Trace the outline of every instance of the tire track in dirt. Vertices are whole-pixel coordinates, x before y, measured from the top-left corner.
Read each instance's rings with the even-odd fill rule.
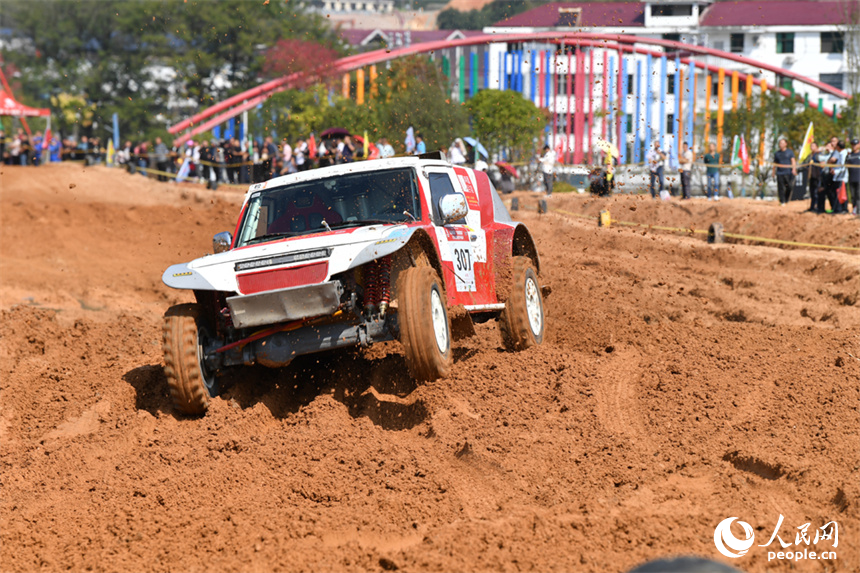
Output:
[[[639,412],[642,403],[638,398],[638,384],[642,377],[640,352],[634,348],[609,346],[612,351],[601,357],[597,367],[597,380],[594,387],[597,401],[597,412],[600,423],[605,427],[611,437],[625,439],[638,449],[650,450],[653,446],[649,437],[650,433]]]
[[[860,359],[860,259],[843,254],[736,245],[708,246],[700,237],[670,236],[641,229],[598,229],[593,222],[519,213],[533,231],[541,254],[541,281],[554,289],[546,303],[547,337],[542,346],[517,353],[504,352],[494,324],[478,325],[478,336],[460,343],[449,377],[422,385],[408,378],[398,343],[378,345],[362,352],[317,354],[278,370],[247,368],[227,376],[228,387],[204,419],[182,418],[170,406],[161,353],[161,316],[169,305],[190,301],[188,294],[164,288],[159,279],[166,265],[209,253],[213,233],[233,227],[242,195],[208,195],[200,188],[162,184],[116,171],[61,166],[57,169],[3,168],[0,177],[0,447],[0,570],[16,571],[455,570],[625,571],[649,559],[682,552],[714,557],[713,526],[728,515],[741,515],[760,532],[772,528],[780,511],[790,526],[836,518],[844,532],[837,564],[807,562],[812,573],[849,570],[860,561],[860,545],[851,532],[860,531]],[[615,196],[610,208],[670,224],[698,224],[717,215],[713,206],[691,200],[682,211],[662,203]],[[792,205],[777,213],[782,234],[800,228],[809,239],[853,236],[841,221],[824,230]],[[720,203],[718,212],[766,235],[776,210],[742,201]],[[791,570],[757,553],[743,558],[748,572]],[[575,196],[552,199],[587,212],[606,204]]]

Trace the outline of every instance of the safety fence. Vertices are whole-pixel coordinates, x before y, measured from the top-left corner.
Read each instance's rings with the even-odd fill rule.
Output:
[[[711,225],[709,229],[698,229],[691,227],[677,227],[648,224],[612,219],[608,210],[602,210],[600,215],[596,216],[578,213],[559,208],[549,208],[545,200],[539,200],[537,207],[521,206],[529,210],[535,210],[542,214],[551,212],[575,218],[597,221],[600,227],[608,227],[615,225],[686,234],[692,235],[701,234],[708,235],[708,242],[721,242],[721,237],[760,243],[773,244],[803,248],[835,250],[856,253],[860,253],[860,247],[841,246],[802,242],[729,232],[725,232],[721,224],[716,222]],[[518,199],[513,199],[518,202],[511,205],[512,210],[519,208]]]

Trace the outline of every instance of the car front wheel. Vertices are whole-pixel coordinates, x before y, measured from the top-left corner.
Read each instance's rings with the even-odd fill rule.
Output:
[[[499,323],[504,347],[509,350],[522,350],[542,343],[545,324],[542,292],[533,263],[529,257],[519,256],[512,259],[513,272],[511,277],[512,281],[510,293],[499,319]]]
[[[207,411],[210,399],[218,395],[218,384],[214,373],[207,371],[204,359],[204,345],[209,337],[209,331],[196,304],[183,304],[170,307],[165,314],[162,328],[164,368],[171,397],[176,408],[185,414],[194,415],[202,415]]]
[[[447,376],[452,361],[450,320],[447,310],[447,301],[442,283],[437,274],[431,267],[412,267],[402,272],[398,280],[397,290],[398,304],[398,318],[400,330],[400,340],[403,345],[407,364],[411,375],[417,380],[430,381]]]

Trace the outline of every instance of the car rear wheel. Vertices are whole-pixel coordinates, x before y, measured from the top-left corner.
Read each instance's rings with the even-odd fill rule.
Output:
[[[452,361],[450,320],[447,310],[447,302],[443,286],[436,272],[430,267],[413,267],[401,272],[397,285],[398,317],[400,332],[400,340],[403,345],[407,364],[411,375],[417,380],[430,381],[447,376]]]
[[[202,415],[207,411],[210,399],[218,395],[218,383],[214,373],[207,371],[204,359],[204,345],[209,339],[209,329],[202,318],[198,304],[182,304],[171,307],[164,315],[163,328],[163,346],[164,368],[171,397],[176,408],[184,413],[192,415]]]
[[[499,322],[503,344],[507,350],[522,350],[542,343],[545,325],[542,292],[532,261],[529,257],[520,256],[512,258],[512,283],[509,297],[499,318]]]

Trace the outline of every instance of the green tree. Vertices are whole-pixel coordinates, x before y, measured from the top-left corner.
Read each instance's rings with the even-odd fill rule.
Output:
[[[529,0],[494,0],[478,10],[461,11],[450,8],[441,11],[437,17],[437,26],[441,29],[479,30],[492,25],[538,6],[543,3]]]
[[[467,106],[471,115],[475,134],[490,150],[507,149],[515,160],[534,152],[534,141],[541,136],[549,119],[547,111],[537,107],[530,101],[515,91],[483,90],[468,102]]]
[[[334,46],[334,38],[320,17],[307,14],[285,1],[199,0],[42,0],[3,0],[3,27],[10,29],[14,41],[4,42],[3,61],[18,67],[26,81],[14,89],[23,102],[33,105],[49,106],[51,97],[63,93],[82,96],[95,107],[92,128],[109,123],[113,112],[119,113],[122,133],[135,137],[150,137],[161,132],[171,123],[231,94],[241,91],[259,82],[266,50],[282,38],[298,38]]]
[[[455,138],[469,133],[468,113],[465,105],[451,100],[451,82],[428,58],[418,56],[391,63],[391,68],[382,74],[379,98],[384,104],[379,107],[380,132],[392,142],[403,142],[406,130],[411,126],[423,135],[428,151],[448,147]]]
[[[447,147],[455,137],[469,134],[468,114],[465,106],[451,100],[449,80],[425,57],[412,57],[392,62],[389,69],[381,71],[378,80],[378,93],[372,97],[369,83],[365,90],[365,102],[359,106],[353,98],[346,98],[321,84],[303,91],[291,90],[276,94],[265,103],[261,115],[266,118],[274,116],[273,126],[281,137],[286,137],[290,140],[332,127],[342,127],[360,136],[366,131],[373,142],[384,136],[402,153],[406,130],[411,126],[423,134],[428,150]]]

